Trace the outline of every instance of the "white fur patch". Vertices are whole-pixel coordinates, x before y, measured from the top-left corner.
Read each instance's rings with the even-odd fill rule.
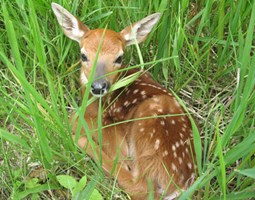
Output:
[[[127,45],[128,46],[133,44],[142,42],[151,31],[154,26],[158,21],[160,18],[161,14],[159,13],[155,13],[151,15],[150,15],[143,19],[139,21],[132,25],[131,24],[131,29],[129,32],[125,33],[125,30],[124,32],[125,34],[122,34],[122,35],[127,42],[126,46]],[[121,33],[123,33],[122,31]]]
[[[86,56],[87,53],[84,47],[81,48],[81,53],[84,53]]]
[[[52,3],[52,8],[56,16],[58,21],[64,32],[69,38],[74,40],[78,42],[80,42],[80,38],[86,33],[83,30],[79,28],[78,22],[76,18],[64,8],[61,6],[55,3]]]
[[[88,80],[85,74],[83,73],[82,72],[80,77],[81,83],[82,85],[86,85],[88,82]]]
[[[164,200],[172,200],[179,196],[181,194],[177,191],[174,192],[168,196],[165,197]]]

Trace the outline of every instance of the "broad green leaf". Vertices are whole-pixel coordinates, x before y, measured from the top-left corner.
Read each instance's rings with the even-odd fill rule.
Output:
[[[26,188],[27,188],[31,189],[36,187],[41,185],[39,183],[38,184],[39,180],[38,178],[33,178],[31,179],[30,179],[25,182]]]
[[[86,189],[81,190],[83,191],[76,193],[78,194],[74,196],[73,200],[79,200],[90,199],[91,195],[92,197],[92,193],[93,193],[98,182],[99,176],[93,176],[85,188]]]
[[[94,189],[90,197],[90,200],[103,200],[102,196],[101,195],[97,189]]]
[[[73,190],[73,194],[74,196],[79,192],[83,190],[87,183],[87,177],[85,176],[84,175],[76,185]]]
[[[67,175],[59,175],[56,177],[59,183],[64,187],[70,190],[74,190],[72,189],[78,184],[76,180],[71,176]]]

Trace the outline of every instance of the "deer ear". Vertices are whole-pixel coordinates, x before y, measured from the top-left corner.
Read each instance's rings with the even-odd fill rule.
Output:
[[[81,38],[83,37],[85,33],[89,31],[89,28],[80,21],[74,16],[61,6],[55,3],[52,3],[51,5],[54,13],[56,16],[59,24],[63,30],[66,36],[73,40],[74,40],[80,43]]]
[[[126,27],[125,29],[120,32],[120,34],[124,39],[126,42],[126,46],[128,46],[136,43],[137,42],[139,43],[144,41],[155,25],[159,20],[161,15],[160,13],[155,13],[153,14],[148,16],[130,26]]]

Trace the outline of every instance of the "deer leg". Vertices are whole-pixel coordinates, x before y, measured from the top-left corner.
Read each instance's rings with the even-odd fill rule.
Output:
[[[98,145],[96,145],[95,149],[95,153],[99,156],[101,152],[102,158],[102,167],[106,173],[110,176],[112,176],[111,175],[117,179],[120,186],[129,194],[130,194],[133,200],[142,200],[147,199],[149,191],[147,182],[145,178],[144,177],[137,180],[134,180],[134,178],[132,174],[132,168],[131,171],[127,170],[125,166],[126,165],[125,161],[116,161],[116,162],[108,156],[105,152],[100,150]],[[79,139],[78,144],[80,148],[82,148],[86,147],[86,152],[93,160],[97,159],[95,157],[94,151],[93,151],[91,146],[88,142],[86,137],[84,136],[83,136]],[[115,168],[116,169],[112,172],[113,168]],[[159,198],[154,198],[157,199]]]
[[[93,142],[94,140],[95,144],[94,152],[86,136],[84,136],[85,131],[83,129],[81,130],[82,136],[78,140],[78,145],[81,149],[85,149],[86,153],[94,160],[98,160],[98,156],[101,155],[102,159],[102,169],[106,172],[108,176],[112,176],[116,178],[121,188],[125,189],[126,192],[131,195],[132,199],[136,200],[140,200],[147,199],[149,191],[147,182],[144,177],[137,179],[134,178],[132,169],[133,165],[132,162],[136,161],[129,161],[125,160],[125,156],[128,154],[122,155],[120,150],[120,160],[115,160],[117,152],[117,148],[121,148],[121,145],[116,148],[116,144],[120,144],[123,138],[116,138],[119,136],[118,132],[115,134],[110,134],[110,137],[107,137],[107,132],[112,133],[116,132],[116,127],[111,130],[103,130],[103,145],[107,146],[107,145],[111,144],[109,148],[101,149],[98,144],[97,134],[94,134]],[[78,117],[75,121],[73,128],[73,134],[75,132],[77,127]],[[91,122],[91,121],[85,119],[89,127]],[[127,165],[128,162],[131,162],[131,170]],[[73,114],[70,119],[70,123],[74,115]],[[75,139],[75,135],[74,134],[71,136]],[[108,152],[112,149],[115,150],[112,152]]]

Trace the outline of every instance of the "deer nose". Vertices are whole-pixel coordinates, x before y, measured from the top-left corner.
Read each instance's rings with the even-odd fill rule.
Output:
[[[110,85],[109,81],[108,81],[105,79],[100,79],[98,80],[93,82],[91,86],[91,91],[92,95],[96,96],[97,97],[101,97],[105,95],[108,91],[110,87]]]

